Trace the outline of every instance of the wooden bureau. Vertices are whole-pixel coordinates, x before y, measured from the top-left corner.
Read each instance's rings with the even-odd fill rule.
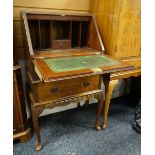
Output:
[[[23,20],[25,28],[25,32],[27,41],[26,55],[25,59],[29,86],[29,101],[31,108],[33,124],[37,139],[36,151],[39,151],[42,147],[41,139],[39,131],[39,124],[38,119],[43,110],[59,106],[63,106],[72,103],[78,103],[81,101],[87,101],[92,98],[98,99],[99,104],[96,119],[96,129],[100,130],[99,121],[100,113],[102,109],[104,96],[101,88],[101,84],[103,79],[102,76],[105,77],[109,76],[112,72],[121,71],[132,70],[133,66],[125,62],[120,61],[104,54],[104,48],[96,22],[95,17],[90,14],[85,15],[81,14],[63,14],[38,12],[23,11]]]

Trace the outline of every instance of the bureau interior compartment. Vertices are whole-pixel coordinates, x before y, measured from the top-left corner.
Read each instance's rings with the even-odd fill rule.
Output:
[[[51,44],[51,48],[54,49],[67,49],[71,48],[71,21],[52,21],[52,31],[51,38],[52,36]]]
[[[30,35],[30,37],[32,44],[33,50],[36,51],[46,49],[64,49],[77,48],[88,47],[89,37],[89,30],[90,20],[85,21],[79,20],[58,20],[32,19],[28,19],[28,23]]]
[[[89,30],[89,22],[87,21],[73,21],[72,24],[72,47],[80,47],[78,48],[86,47],[88,46],[88,42],[89,32],[88,34]]]
[[[40,48],[39,35],[39,20],[29,20],[28,23],[30,35],[32,44],[33,50],[38,49]]]
[[[84,22],[83,20],[82,24],[81,35],[81,42],[80,47],[88,47],[88,43],[89,31],[89,22]]]
[[[51,22],[47,20],[40,20],[39,23],[39,32],[40,46],[41,49],[45,49],[50,47],[50,38],[51,40],[50,36],[51,38],[50,32],[51,34],[50,28],[51,30]]]
[[[31,40],[33,49],[34,50],[44,49],[49,48],[50,44],[50,35],[51,31],[50,33],[51,22],[46,20],[29,20],[28,22],[30,33]]]
[[[81,21],[73,21],[72,24],[72,45],[73,49],[75,47],[80,47],[81,33]]]
[[[52,39],[58,40],[62,40],[71,39],[71,34],[70,36],[71,32],[71,21],[52,21]]]

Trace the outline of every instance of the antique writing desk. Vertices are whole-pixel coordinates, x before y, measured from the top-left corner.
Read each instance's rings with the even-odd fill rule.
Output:
[[[29,94],[29,99],[31,107],[32,117],[34,127],[37,138],[36,150],[40,150],[42,146],[39,131],[38,120],[39,116],[45,108],[52,108],[58,106],[62,106],[73,102],[78,103],[83,100],[87,101],[91,98],[96,98],[99,102],[98,110],[96,120],[96,129],[100,129],[98,125],[99,118],[103,103],[103,92],[101,89],[102,76],[108,77],[112,72],[132,69],[132,67],[127,64],[114,59],[104,54],[104,48],[97,26],[94,16],[89,14],[87,15],[57,14],[51,13],[29,12],[24,11],[23,16],[28,47],[26,53],[27,70],[29,83],[30,87]]]

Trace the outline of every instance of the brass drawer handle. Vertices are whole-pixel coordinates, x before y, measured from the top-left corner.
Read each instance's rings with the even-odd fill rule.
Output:
[[[83,82],[83,86],[86,87],[90,85],[90,82]]]
[[[57,92],[58,90],[58,88],[54,87],[56,88],[52,88],[49,90],[53,93]]]

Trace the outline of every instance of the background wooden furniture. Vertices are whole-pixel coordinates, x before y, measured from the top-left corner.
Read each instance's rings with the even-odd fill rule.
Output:
[[[13,138],[14,140],[19,139],[21,142],[26,141],[30,138],[31,138],[31,130],[28,126],[28,122],[27,119],[25,103],[24,96],[22,81],[21,72],[21,67],[19,65],[15,65],[13,69]]]
[[[130,62],[138,67],[139,65],[140,67],[140,49],[141,51],[140,42],[140,23],[141,25],[140,18],[140,0],[92,0],[91,3],[91,12],[95,15],[96,19],[106,51],[107,54],[118,58],[126,59],[127,62],[130,57]]]
[[[132,77],[136,77],[140,76],[141,72],[140,69],[137,69],[135,70],[123,72],[119,72],[113,73],[109,76],[107,77],[103,77],[103,79],[105,86],[105,97],[104,110],[104,114],[102,126],[102,129],[105,129],[107,126],[107,122],[109,107],[111,96],[114,89],[117,84],[119,79],[122,79]]]
[[[141,19],[140,0],[91,0],[90,11],[94,14],[95,14],[96,19],[105,47],[105,53],[111,56],[116,57],[125,62],[132,64],[136,68],[132,71],[128,71],[115,73],[110,75],[109,77],[105,79],[105,83],[106,95],[105,103],[104,120],[101,128],[105,128],[106,126],[108,112],[110,100],[114,87],[117,85],[119,79],[131,77],[131,76],[135,77],[140,76],[141,72],[141,57],[140,59],[141,43],[140,41],[141,37],[141,32],[140,34],[141,28]]]

